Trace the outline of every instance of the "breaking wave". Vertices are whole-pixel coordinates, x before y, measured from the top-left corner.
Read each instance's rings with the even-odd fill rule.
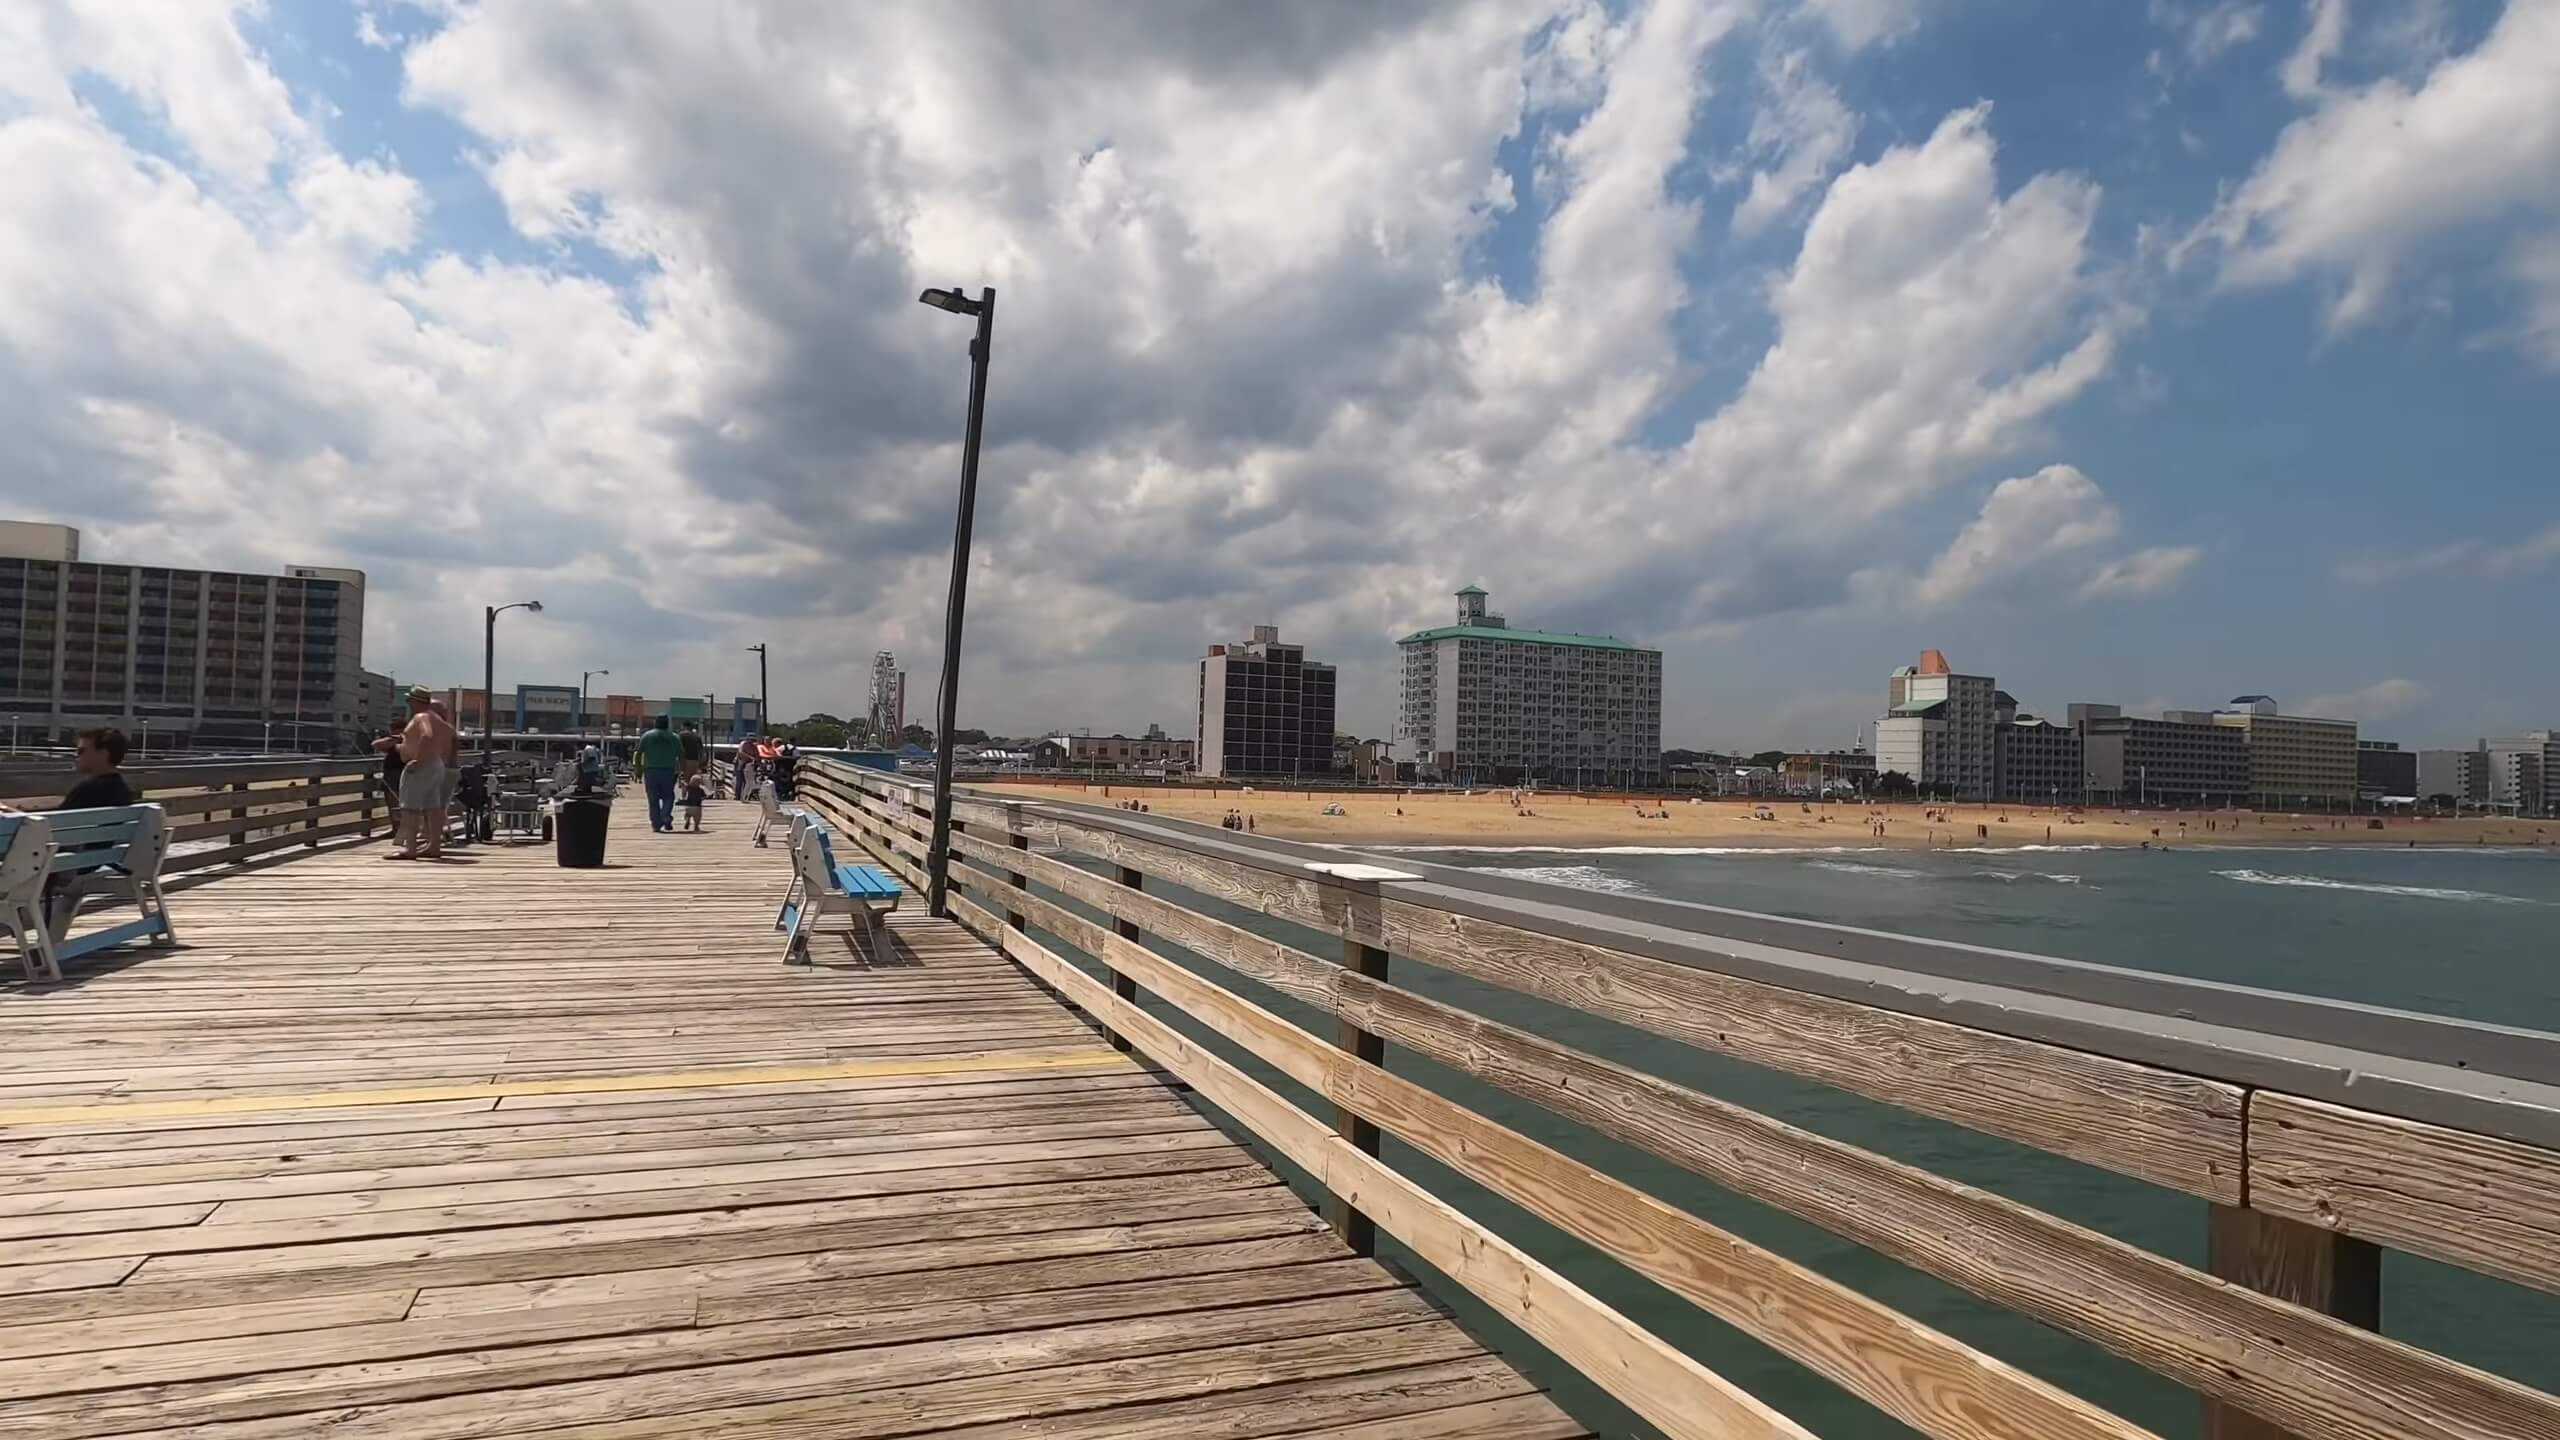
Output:
[[[1844,873],[1892,878],[1913,879],[1927,878],[1928,872],[1914,869],[1860,862],[1817,859],[1807,862],[1808,868]]]
[[[2220,877],[2248,884],[2348,891],[2392,896],[2446,901],[2525,905],[2545,903],[2528,898],[2466,889],[2349,881],[2318,876],[2267,872],[2253,869],[2231,869],[2212,872]]]
[[[1502,876],[1613,894],[1644,895],[1650,893],[1634,881],[1596,866],[1582,865],[1554,865],[1547,866],[1481,867],[1475,873]]]

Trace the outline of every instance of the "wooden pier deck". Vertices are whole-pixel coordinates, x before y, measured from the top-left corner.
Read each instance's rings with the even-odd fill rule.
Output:
[[[749,808],[715,802],[705,835],[649,835],[636,797],[619,807],[609,869],[562,872],[546,847],[475,849],[444,865],[385,863],[378,847],[318,856],[182,892],[171,906],[184,948],[100,957],[54,988],[0,981],[0,1436],[656,1436],[1239,1437],[1560,1440],[1585,1433],[1394,1272],[1353,1255],[1268,1168],[979,940],[909,904],[879,965],[828,935],[812,968],[785,968],[771,920],[787,875],[784,849],[748,846]]]

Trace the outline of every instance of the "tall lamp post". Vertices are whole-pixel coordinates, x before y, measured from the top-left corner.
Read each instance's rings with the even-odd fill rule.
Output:
[[[587,735],[587,695],[589,678],[596,676],[609,676],[612,672],[608,669],[582,671],[580,693],[579,710],[576,719],[578,730],[582,738]]]
[[[532,613],[540,613],[543,605],[537,600],[485,608],[483,716],[484,723],[483,768],[485,776],[494,770],[494,640],[496,618],[503,612],[520,608]]]
[[[976,332],[969,349],[971,376],[943,652],[936,741],[935,791],[927,858],[927,913],[935,918],[945,916],[948,880],[953,748],[951,736],[956,728],[957,688],[971,538],[996,292],[983,286],[974,301],[957,288],[925,290],[918,298],[927,306],[977,318]]]
[[[759,656],[759,684],[757,722],[756,729],[760,732],[770,727],[769,693],[768,646],[763,642],[745,648]],[[737,726],[742,740],[746,738],[743,726]]]

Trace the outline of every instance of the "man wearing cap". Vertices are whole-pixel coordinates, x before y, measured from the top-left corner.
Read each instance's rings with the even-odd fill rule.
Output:
[[[448,779],[457,755],[458,736],[454,726],[437,711],[430,690],[421,684],[406,692],[411,717],[397,737],[377,742],[376,749],[396,749],[404,763],[400,774],[398,802],[408,829],[402,847],[384,858],[395,860],[437,859],[442,854],[446,811],[453,789]]]

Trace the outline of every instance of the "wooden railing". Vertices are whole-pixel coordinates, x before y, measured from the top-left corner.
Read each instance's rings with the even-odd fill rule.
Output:
[[[1323,1187],[1345,1238],[1361,1249],[1383,1231],[1667,1436],[1805,1436],[1806,1429],[1377,1157],[1384,1131],[1925,1435],[1969,1440],[2120,1440],[2156,1433],[1393,1072],[1388,1047],[1408,1051],[2153,1371],[2202,1397],[2201,1432],[2217,1440],[2509,1440],[2560,1436],[2560,1397],[2378,1333],[2381,1245],[2549,1292],[2560,1291],[2560,1037],[1666,902],[1620,899],[1436,867],[1356,865],[1360,857],[1090,807],[1007,802],[955,796],[951,914]],[[2210,1204],[2207,1269],[1392,983],[1391,956],[2179,1191]],[[892,775],[805,762],[800,796],[921,888],[930,790]],[[1331,937],[1338,959],[1176,903],[1167,887]],[[1304,1110],[1170,1020],[1176,1014],[1318,1095],[1332,1114]],[[1339,1034],[1316,1034],[1201,973],[1212,966],[1330,1015]],[[1207,966],[1182,964],[1144,941],[1169,943]]]
[[[379,761],[360,758],[245,761],[126,767],[126,775],[147,802],[162,806],[169,820],[172,852],[162,868],[164,876],[209,879],[252,859],[280,860],[389,832],[389,812],[378,781]],[[0,767],[0,797],[24,809],[56,806],[79,777],[68,766]]]

